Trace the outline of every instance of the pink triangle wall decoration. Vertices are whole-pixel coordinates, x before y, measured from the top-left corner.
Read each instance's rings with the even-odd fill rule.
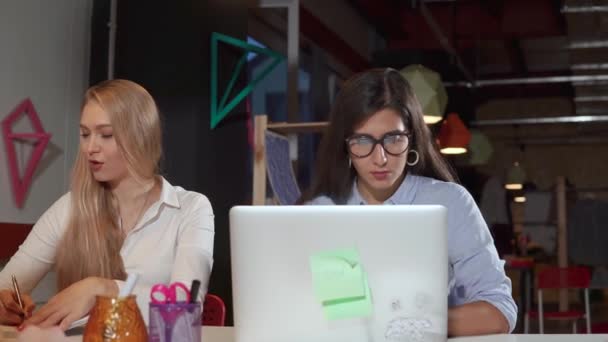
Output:
[[[25,198],[30,186],[35,171],[51,138],[51,134],[46,132],[43,127],[36,111],[30,99],[29,98],[24,100],[1,122],[3,138],[5,145],[11,183],[15,202],[18,208],[23,208]],[[32,152],[22,175],[19,174],[15,145],[19,141],[27,140],[34,141],[34,148]],[[16,133],[12,131],[12,125],[23,115],[27,115],[35,132],[27,133]]]

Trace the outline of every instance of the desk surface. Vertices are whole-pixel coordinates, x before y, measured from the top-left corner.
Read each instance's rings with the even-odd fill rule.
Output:
[[[573,340],[573,335],[561,335],[551,334],[541,335],[537,334],[519,335],[508,335],[496,335],[472,337],[451,338],[447,340],[450,342],[540,342],[544,341],[559,342],[570,342],[574,340],[578,342],[608,342],[608,334],[575,335],[577,336]],[[202,336],[202,340],[206,342],[234,342],[234,338],[233,327],[203,327]]]
[[[573,341],[588,342],[608,342],[608,334],[593,334],[587,335],[583,334],[574,336],[575,335],[561,334],[548,334],[542,335],[538,334],[516,335],[518,334],[508,335],[493,335],[473,337],[469,337],[451,338],[447,340],[450,342],[543,342],[547,341],[552,342],[569,342]]]
[[[608,334],[594,334],[588,335],[582,334],[573,339],[574,335],[567,335],[547,334],[545,335],[532,334],[528,335],[496,335],[473,337],[452,338],[447,341],[452,342],[539,342],[543,341],[560,342],[569,342],[574,340],[582,342],[608,342]],[[202,340],[206,342],[234,342],[234,338],[233,327],[203,327],[202,334]],[[5,338],[9,335],[13,335],[14,328],[10,327],[0,326],[0,341],[6,342],[17,341],[13,338]],[[81,336],[72,336],[67,341],[81,341]]]

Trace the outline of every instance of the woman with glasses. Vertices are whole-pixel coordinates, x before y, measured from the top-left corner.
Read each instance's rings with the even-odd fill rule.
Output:
[[[471,195],[457,183],[450,167],[441,156],[424,121],[420,105],[407,81],[394,69],[374,69],[354,76],[344,84],[332,107],[329,124],[320,146],[315,177],[310,190],[301,198],[301,202],[320,205],[341,204],[353,205],[376,204],[438,204],[448,208],[448,238],[450,282],[448,321],[448,335],[455,336],[512,332],[516,322],[517,308],[511,295],[511,283],[504,273],[504,263],[499,258],[489,231]]]

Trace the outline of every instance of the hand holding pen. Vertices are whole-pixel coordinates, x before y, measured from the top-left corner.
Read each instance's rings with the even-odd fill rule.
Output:
[[[35,306],[30,296],[21,292],[16,278],[13,276],[12,283],[12,289],[8,289],[0,290],[0,324],[15,325],[21,324],[25,319],[30,317]]]
[[[19,306],[19,308],[23,313],[25,316],[24,304],[22,298],[20,289],[16,278],[15,275],[12,275],[12,280],[13,292]]]

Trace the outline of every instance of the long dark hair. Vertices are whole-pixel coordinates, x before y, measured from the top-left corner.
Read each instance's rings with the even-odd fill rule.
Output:
[[[352,135],[355,127],[380,110],[391,109],[400,114],[405,126],[411,135],[409,150],[414,149],[419,153],[419,162],[413,166],[406,166],[409,173],[451,182],[457,182],[453,170],[440,154],[430,131],[424,121],[422,110],[419,102],[415,96],[409,83],[397,70],[389,69],[372,69],[355,75],[344,83],[331,108],[329,123],[323,137],[319,148],[316,168],[312,186],[302,197],[299,202],[303,203],[321,195],[329,196],[335,203],[344,204],[351,194],[351,188],[357,172],[349,164],[349,154],[346,148],[345,139]]]

